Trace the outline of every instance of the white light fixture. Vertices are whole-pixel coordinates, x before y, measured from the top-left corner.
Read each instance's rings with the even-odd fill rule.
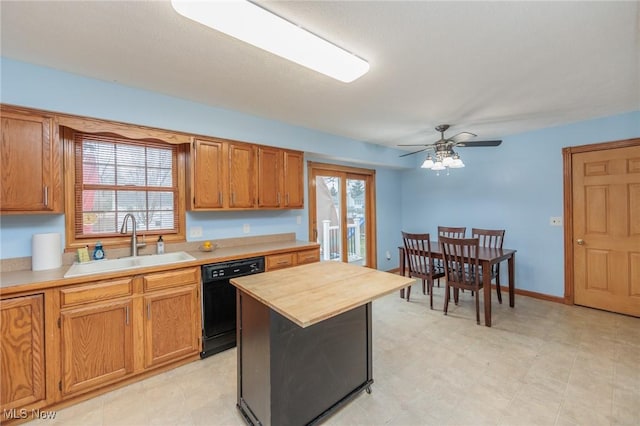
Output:
[[[251,2],[242,0],[211,1],[203,0],[171,0],[172,6],[181,15],[296,63],[346,83],[351,82],[368,72],[370,66],[367,62],[351,53],[270,12]]]
[[[429,154],[421,166],[421,168],[425,168],[430,169],[434,166],[434,163],[432,158],[430,154]]]
[[[458,154],[454,152],[451,148],[443,148],[441,149],[437,149],[433,158],[431,154],[429,154],[421,166],[421,168],[430,169],[437,172],[436,174],[439,175],[439,172],[446,169],[448,175],[448,169],[459,168],[465,167],[465,165]]]
[[[449,164],[449,168],[461,168],[465,167],[465,165],[461,159],[458,154],[454,154],[453,159],[450,165]]]

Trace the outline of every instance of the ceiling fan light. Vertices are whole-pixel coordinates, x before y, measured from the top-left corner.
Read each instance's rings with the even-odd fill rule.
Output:
[[[461,168],[465,167],[464,163],[463,162],[460,158],[457,158],[452,161],[451,165],[448,166],[451,168]]]
[[[443,166],[448,167],[450,167],[453,162],[454,161],[452,157],[447,155],[447,156],[444,157],[442,161]]]
[[[432,159],[431,155],[428,155],[424,162],[422,163],[421,168],[431,169],[434,165],[433,159]]]
[[[431,169],[435,171],[445,170],[446,168],[441,161],[436,161]]]
[[[366,61],[328,41],[323,39],[293,23],[286,20],[249,1],[217,1],[171,0],[174,10],[185,17],[269,52],[348,84],[369,71],[369,65]]]

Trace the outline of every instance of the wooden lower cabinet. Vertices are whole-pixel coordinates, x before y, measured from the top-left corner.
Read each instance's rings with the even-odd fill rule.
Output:
[[[82,284],[60,290],[60,302],[61,392],[64,400],[120,381],[144,373],[153,368],[199,354],[201,330],[199,267],[194,267]],[[161,289],[144,290],[149,283]]]
[[[0,408],[4,414],[16,408],[21,408],[35,404],[45,399],[45,364],[44,341],[44,311],[42,294],[32,295],[0,300]]]
[[[61,313],[62,358],[62,391],[64,395],[96,388],[126,377],[133,373],[133,330],[131,322],[131,317],[133,309],[133,302],[131,298],[122,300],[93,304],[83,307],[70,309]]]
[[[182,357],[200,352],[200,342],[201,332],[199,324],[199,317],[200,307],[198,295],[199,284],[193,284],[176,289],[152,293],[144,297],[145,315],[144,339],[145,343],[145,369]]]
[[[319,248],[313,248],[304,250],[281,253],[265,256],[266,271],[271,271],[290,267],[320,261],[320,257]]]

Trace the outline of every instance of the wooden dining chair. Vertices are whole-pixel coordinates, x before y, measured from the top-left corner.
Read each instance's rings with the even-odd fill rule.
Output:
[[[444,276],[444,271],[435,265],[434,259],[431,254],[431,249],[430,234],[418,234],[402,232],[405,256],[408,266],[408,271],[409,277],[419,278],[422,280],[423,294],[425,293],[425,283],[426,285],[426,292],[430,297],[430,306],[433,310],[433,280]],[[406,300],[409,301],[410,297],[411,286],[406,288]]]
[[[482,279],[480,272],[478,254],[479,242],[479,238],[457,238],[441,237],[439,242],[443,256],[445,279],[446,282],[445,291],[444,314],[447,315],[448,307],[450,296],[450,289],[453,287],[454,301],[457,306],[459,299],[459,290],[471,290],[475,299],[477,324],[480,324],[479,295],[480,291],[483,287]]]
[[[466,227],[458,227],[438,226],[438,240],[443,236],[453,238],[464,238],[466,231]],[[438,259],[437,264],[438,266],[443,267],[442,261]],[[438,278],[437,282],[437,286],[440,287],[440,281]]]
[[[505,232],[505,230],[472,228],[472,238],[479,238],[479,245],[482,247],[497,248],[502,249]],[[491,276],[492,280],[495,279],[497,296],[500,304],[502,303],[500,284],[500,264],[498,262],[491,267]]]

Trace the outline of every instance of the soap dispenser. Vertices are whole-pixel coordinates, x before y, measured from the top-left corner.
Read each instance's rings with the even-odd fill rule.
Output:
[[[96,260],[100,260],[104,259],[105,255],[103,247],[100,241],[98,241],[95,246],[93,253],[93,259]]]
[[[163,254],[164,252],[164,242],[162,236],[159,236],[158,240],[157,241],[157,254]]]

